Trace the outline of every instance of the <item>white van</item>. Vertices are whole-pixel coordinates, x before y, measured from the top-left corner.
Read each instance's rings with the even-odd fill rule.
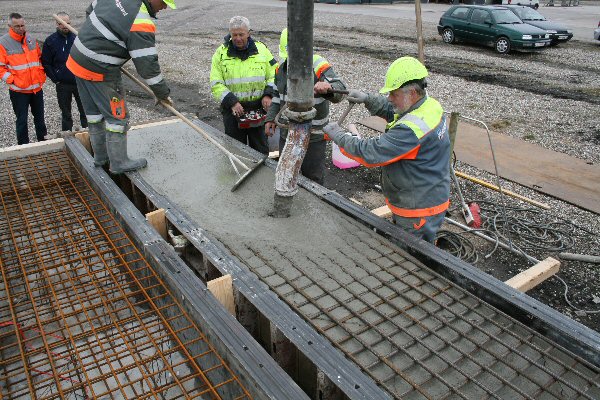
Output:
[[[533,8],[537,10],[539,7],[539,0],[501,0],[501,4],[504,5],[517,5],[528,6]]]

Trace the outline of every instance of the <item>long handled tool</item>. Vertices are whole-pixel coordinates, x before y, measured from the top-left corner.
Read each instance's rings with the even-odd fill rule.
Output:
[[[160,104],[180,119],[197,132],[203,135],[207,140],[213,144],[227,156],[237,174],[242,176],[236,181],[231,190],[233,193],[243,182],[247,178],[260,166],[263,164],[267,157],[267,155],[258,161],[249,159],[248,160],[256,164],[250,167],[245,164],[235,155],[227,149],[206,132],[195,124],[169,104],[161,99]],[[136,77],[128,71],[121,67],[121,71],[150,95],[154,97],[154,94],[150,88]],[[54,19],[68,28],[72,33],[77,34],[79,33],[71,26],[54,13],[53,15]],[[242,169],[243,173],[238,170],[238,165]]]

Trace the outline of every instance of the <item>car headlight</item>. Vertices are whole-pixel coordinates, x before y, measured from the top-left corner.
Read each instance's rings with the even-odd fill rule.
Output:
[[[525,40],[530,40],[532,39],[532,35],[522,35],[522,39]]]
[[[546,32],[550,34],[555,34],[558,32],[555,30],[547,30]]]

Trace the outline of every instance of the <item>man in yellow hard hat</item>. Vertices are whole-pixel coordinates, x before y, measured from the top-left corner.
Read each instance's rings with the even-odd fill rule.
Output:
[[[381,182],[387,205],[393,213],[394,222],[403,229],[424,240],[433,243],[437,232],[442,223],[449,204],[450,181],[449,168],[450,146],[446,120],[442,107],[439,102],[427,95],[426,90],[428,72],[424,65],[413,57],[402,57],[393,62],[386,73],[385,84],[380,93],[388,97],[351,90],[347,100],[357,103],[363,103],[371,114],[385,118],[388,122],[385,133],[377,138],[360,139],[345,131],[337,123],[330,123],[323,130],[340,148],[345,155],[368,167],[382,167]]]
[[[121,173],[145,167],[148,162],[144,159],[130,159],[127,154],[127,135],[129,115],[121,75],[120,67],[131,58],[138,73],[154,93],[156,98],[172,105],[170,90],[161,73],[155,41],[156,26],[152,20],[158,12],[168,7],[176,8],[174,0],[95,0],[86,10],[87,18],[74,42],[66,63],[67,68],[75,75],[77,86],[86,115],[96,166],[102,166],[111,163],[109,168],[112,173]]]
[[[331,92],[332,89],[339,90],[346,90],[344,82],[338,77],[330,63],[322,56],[314,53],[313,58],[314,104],[316,114],[312,121],[310,141],[301,166],[301,171],[304,176],[320,184],[324,184],[324,176],[326,145],[321,130],[329,121],[329,103],[339,103],[345,95]],[[281,32],[279,50],[280,64],[276,71],[275,82],[275,89],[272,105],[268,112],[266,118],[265,131],[268,137],[274,134],[276,126],[274,121],[276,116],[285,103],[287,95],[287,53],[288,33],[287,28]],[[288,133],[287,129],[282,129],[280,132],[279,149],[280,155],[285,145]]]

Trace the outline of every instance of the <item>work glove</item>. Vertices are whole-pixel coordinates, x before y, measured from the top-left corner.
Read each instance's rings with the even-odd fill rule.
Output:
[[[337,122],[330,122],[322,129],[325,134],[324,137],[325,140],[334,140],[336,136],[345,135],[351,135],[351,133],[346,131],[342,127],[341,128]]]
[[[348,94],[347,99],[349,102],[356,103],[364,103],[366,102],[368,98],[368,94],[359,90],[351,89]]]

